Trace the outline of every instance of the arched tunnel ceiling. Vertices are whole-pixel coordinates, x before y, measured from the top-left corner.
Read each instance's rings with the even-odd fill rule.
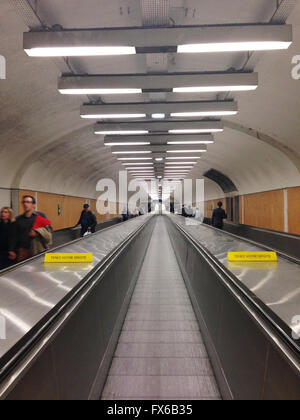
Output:
[[[103,136],[94,136],[92,123],[79,118],[79,106],[88,100],[87,96],[69,97],[60,95],[57,90],[57,78],[68,68],[61,59],[51,59],[29,58],[22,49],[23,32],[28,32],[27,19],[20,15],[14,0],[0,3],[0,53],[7,58],[7,80],[0,80],[0,144],[1,162],[0,171],[1,187],[26,188],[76,195],[96,195],[95,186],[100,177],[116,177],[122,167],[104,144]],[[300,81],[291,79],[292,57],[300,52],[300,4],[296,5],[287,21],[293,25],[294,42],[288,51],[255,53],[253,69],[259,73],[259,87],[257,91],[229,95],[239,101],[239,115],[229,118],[224,132],[215,136],[216,144],[208,146],[208,152],[191,174],[195,177],[200,177],[208,170],[213,168],[227,175],[242,193],[256,192],[284,187],[300,185],[300,173],[296,163],[300,153],[299,134],[300,130]],[[144,1],[134,0],[87,0],[83,2],[76,0],[41,0],[32,2],[42,21],[49,26],[59,24],[66,28],[76,28],[140,26],[155,21],[155,17]],[[141,73],[159,71],[174,72],[191,71],[226,71],[231,67],[242,68],[247,59],[247,54],[242,53],[214,54],[183,56],[172,54],[139,55],[130,57],[76,58],[70,59],[71,68],[80,73],[102,74],[113,73]],[[167,18],[180,25],[268,22],[274,13],[277,2],[272,0],[212,0],[208,1],[190,0],[169,2],[174,6],[164,11]],[[210,198],[217,197],[223,192],[213,183],[207,180],[207,193]],[[257,131],[271,139],[270,144],[244,132],[240,127]],[[124,98],[106,97],[106,101],[140,101],[139,95]],[[167,99],[182,100],[182,96],[175,94],[167,94]],[[198,100],[200,95],[190,94],[183,98],[189,100]],[[293,161],[284,150],[285,146],[292,153]],[[212,100],[216,96],[208,95],[204,97]],[[276,145],[276,141],[282,146],[281,151]],[[147,101],[154,99],[149,95]]]

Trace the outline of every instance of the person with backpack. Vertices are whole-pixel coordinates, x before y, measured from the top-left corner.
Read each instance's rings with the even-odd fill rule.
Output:
[[[89,232],[91,233],[95,233],[97,224],[97,219],[93,212],[90,210],[90,206],[87,204],[85,204],[79,220],[76,226],[82,225],[81,226],[81,237],[83,237]]]

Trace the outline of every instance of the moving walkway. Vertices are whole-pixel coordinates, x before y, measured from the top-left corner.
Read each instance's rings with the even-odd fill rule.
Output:
[[[228,265],[226,255],[229,250],[255,250],[253,244],[174,215],[157,216],[146,215],[101,231],[90,237],[75,241],[59,249],[59,252],[94,252],[94,264],[82,266],[45,266],[41,255],[0,275],[0,313],[6,324],[6,340],[0,340],[0,398],[5,399],[132,399],[300,399],[300,350],[297,326],[294,322],[300,309],[300,269],[298,260],[288,260],[280,256],[277,266],[244,267]]]

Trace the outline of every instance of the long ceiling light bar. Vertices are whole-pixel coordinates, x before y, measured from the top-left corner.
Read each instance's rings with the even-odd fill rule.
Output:
[[[213,144],[215,143],[214,140],[209,140],[211,141],[205,140],[207,141],[198,140],[200,141],[170,141],[166,143],[169,145],[197,145],[204,144],[208,145],[209,144]]]
[[[103,122],[95,124],[95,133],[98,134],[108,133],[123,134],[129,133],[142,134],[156,133],[183,134],[200,134],[207,133],[222,132],[224,128],[222,121],[218,120],[207,121],[205,120],[180,121],[176,120],[165,120],[163,121],[149,121],[141,122],[143,121],[121,122]],[[142,140],[146,141],[147,137]]]
[[[255,51],[281,50],[288,49],[292,43],[292,41],[282,42],[284,41],[268,41],[246,42],[227,42],[207,43],[184,45],[180,45],[178,48],[178,53],[203,53],[226,52],[232,52]]]
[[[170,73],[162,74],[158,73],[148,74],[125,74],[103,75],[92,75],[62,76],[58,82],[58,90],[63,94],[87,94],[94,95],[142,93],[144,91],[164,92],[168,90],[176,92],[206,92],[254,90],[258,87],[258,74],[249,72],[199,73]],[[183,109],[177,112],[188,112]],[[197,109],[192,112],[202,111]]]
[[[146,164],[145,162],[142,167],[134,166],[129,166],[124,169],[127,171],[138,169],[148,170],[149,169],[149,165],[147,168],[147,166],[143,166],[146,165]],[[124,166],[128,166],[126,165],[123,163]],[[131,165],[133,165],[132,163]]]
[[[148,142],[110,142],[108,143],[104,143],[105,146],[109,147],[122,146],[126,147],[127,146],[140,146],[149,145],[152,143]]]
[[[179,129],[169,130],[169,133],[172,134],[193,134],[210,133],[215,133],[222,132],[225,130],[222,128],[205,128],[203,129]]]
[[[153,166],[153,165],[152,161],[151,163],[143,162],[145,163],[123,163],[124,166],[129,166],[127,165],[134,166],[143,166],[148,165]],[[131,168],[126,168],[129,169],[137,169],[134,167],[129,167]]]
[[[124,136],[116,137],[118,136],[107,136],[105,139],[105,143],[111,143],[116,142],[121,143],[134,143],[135,146],[139,142],[148,142],[152,145],[168,144],[171,142],[179,142],[186,143],[195,141],[200,142],[196,144],[210,144],[214,143],[214,138],[212,134],[203,134],[182,134],[178,135],[166,134],[148,134],[147,136],[143,135],[127,135],[125,139]]]
[[[167,150],[167,153],[193,153],[197,152],[199,153],[203,153],[207,152],[207,149],[202,148],[204,149],[192,150]]]
[[[152,145],[152,144],[148,146],[141,146],[121,147],[123,148],[117,147],[112,147],[111,150],[113,153],[116,152],[124,154],[135,155],[140,153],[135,152],[149,153],[153,153],[153,158],[163,159],[167,156],[166,154],[171,152],[175,153],[179,153],[183,151],[184,155],[189,154],[191,156],[195,156],[195,154],[205,152],[207,151],[207,145],[183,145],[179,147],[178,146],[162,144],[160,145]],[[158,163],[164,160],[159,160]],[[134,157],[139,157],[137,156],[131,156]]]
[[[135,119],[146,118],[146,114],[94,114],[90,114],[88,115],[81,115],[81,118],[86,119],[97,119],[101,120],[106,119]]]
[[[124,154],[122,155],[127,154],[149,154],[152,152],[150,151],[123,151],[119,150],[121,151],[115,151],[111,153],[114,154]]]
[[[183,160],[181,159],[196,160],[201,159],[201,156],[198,156],[194,157],[167,157],[166,160]]]
[[[168,113],[173,117],[180,117],[184,118],[193,117],[206,117],[236,115],[238,112],[238,104],[234,101],[224,100],[226,101],[196,101],[174,102],[128,103],[130,104],[125,103],[91,104],[86,104],[81,106],[80,115],[82,118],[91,119],[110,119],[117,118],[121,119],[132,118],[136,118],[148,115],[150,115],[153,120],[155,115],[163,115],[164,119]]]
[[[123,161],[129,161],[127,162],[134,161],[148,161],[153,159],[151,158],[119,158],[116,160]]]
[[[142,93],[142,90],[137,88],[127,89],[117,89],[109,88],[111,89],[99,88],[85,88],[81,89],[77,88],[79,89],[59,89],[59,93],[66,95],[112,95],[133,94],[138,94]]]
[[[258,86],[256,85],[217,85],[215,86],[204,86],[182,87],[178,87],[173,89],[174,94],[175,93],[209,93],[220,92],[241,91],[249,91],[256,90]]]
[[[23,46],[28,56],[41,57],[89,56],[116,55],[131,55],[137,53],[152,53],[165,52],[171,50],[175,53],[203,53],[212,52],[278,50],[288,48],[292,42],[292,29],[291,25],[259,24],[255,25],[246,24],[242,25],[187,26],[164,28],[156,28],[154,32],[152,28],[117,28],[47,31],[25,32]]]
[[[137,50],[133,47],[89,47],[85,46],[79,47],[71,46],[69,47],[53,47],[35,48],[25,49],[25,52],[31,57],[76,57],[99,56],[105,56],[128,55],[135,55]]]
[[[171,168],[173,169],[193,169],[194,166],[175,166],[173,167]]]
[[[121,136],[130,135],[135,135],[148,134],[148,131],[142,130],[119,130],[121,131],[115,130],[109,131],[98,129],[100,130],[95,131],[95,134],[100,135],[123,135]]]
[[[192,165],[192,164],[194,165],[198,163],[196,162],[190,161],[192,162],[166,162],[166,165],[170,167],[173,167],[170,165],[184,165],[188,164]]]
[[[176,118],[188,118],[217,116],[228,116],[237,115],[239,111],[218,111],[214,110],[216,111],[203,111],[191,112],[171,113],[170,116]]]

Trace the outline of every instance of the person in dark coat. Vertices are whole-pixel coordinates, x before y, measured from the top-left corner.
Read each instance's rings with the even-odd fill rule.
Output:
[[[46,219],[45,213],[37,212],[36,209],[36,200],[33,196],[25,195],[22,199],[22,204],[24,211],[23,215],[18,216],[16,220],[11,238],[9,242],[9,258],[16,262],[22,262],[27,259],[32,257],[32,241],[38,237],[38,233],[33,229],[34,224],[38,216]],[[51,226],[49,226],[50,231],[52,232]]]
[[[227,219],[227,215],[225,211],[222,207],[223,207],[223,203],[221,202],[218,203],[218,208],[213,211],[212,220],[212,226],[218,229],[223,229],[224,227],[224,219]]]
[[[85,204],[79,220],[76,226],[81,225],[81,237],[85,237],[83,236],[88,232],[95,233],[97,224],[97,219],[93,212],[90,210],[90,206],[87,204]]]
[[[14,218],[12,209],[8,207],[1,208],[0,227],[0,270],[7,268],[14,263],[9,256],[9,243],[13,235],[13,231],[15,227]]]

